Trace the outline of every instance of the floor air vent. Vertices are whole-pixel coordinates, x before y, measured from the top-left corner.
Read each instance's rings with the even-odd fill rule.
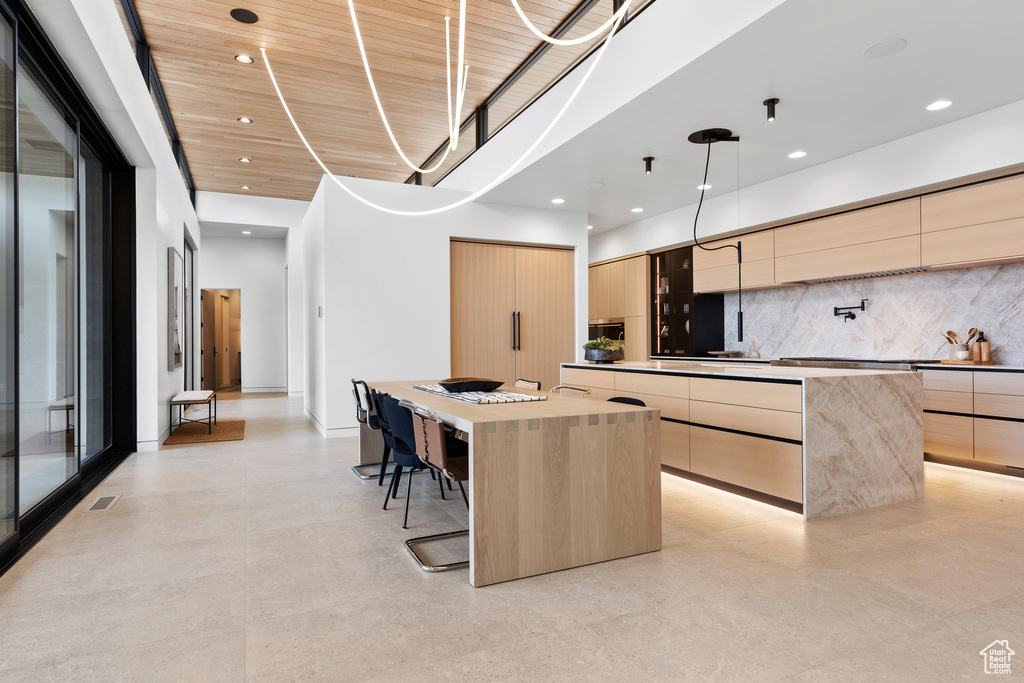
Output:
[[[92,506],[88,508],[88,511],[105,511],[110,509],[119,498],[119,494],[114,496],[102,496],[95,501]]]

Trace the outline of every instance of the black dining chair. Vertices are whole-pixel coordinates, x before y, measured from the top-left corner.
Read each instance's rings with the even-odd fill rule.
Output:
[[[645,402],[637,398],[622,396],[614,396],[606,400],[609,402],[632,405],[642,407],[646,407]]]
[[[356,417],[358,422],[366,425],[370,430],[381,431],[380,420],[370,389],[365,381],[352,379],[353,389],[353,395],[356,407]],[[387,469],[391,449],[386,439],[380,464],[357,465],[352,467],[352,471],[361,479],[366,479],[378,478],[378,485],[382,486]]]
[[[416,452],[416,444],[411,411],[399,404],[398,400],[388,394],[376,393],[376,397],[392,441],[392,456],[395,466],[388,492],[385,497],[383,509],[387,510],[388,498],[396,497],[403,471],[408,478],[404,520],[401,528],[407,528],[409,505],[413,471],[424,467]]]

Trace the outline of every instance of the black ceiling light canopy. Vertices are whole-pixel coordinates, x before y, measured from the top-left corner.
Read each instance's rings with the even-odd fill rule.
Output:
[[[247,24],[256,24],[259,18],[258,15],[251,11],[243,8],[231,9],[230,13],[231,17],[237,21]]]
[[[776,105],[780,102],[779,98],[769,98],[764,101],[763,105],[767,107],[767,122],[774,122],[776,118]]]
[[[645,165],[645,174],[652,174],[652,163],[655,157],[651,156],[647,156],[643,158]]]
[[[731,130],[720,128],[710,128],[694,132],[687,137],[690,143],[707,145],[707,153],[703,179],[701,186],[701,193],[693,224],[693,240],[696,246],[703,250],[712,251],[730,248],[735,248],[737,252],[738,278],[738,284],[737,341],[743,342],[742,281],[742,255],[741,240],[734,244],[726,244],[716,247],[707,247],[701,244],[697,236],[697,225],[700,212],[707,187],[708,172],[710,163],[711,147],[713,143],[722,142],[739,142],[739,137],[733,135]]]

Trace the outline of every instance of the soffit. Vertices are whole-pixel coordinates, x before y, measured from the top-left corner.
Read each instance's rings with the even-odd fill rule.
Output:
[[[402,182],[412,173],[392,147],[375,108],[358,51],[347,3],[306,0],[251,0],[243,5],[260,16],[258,23],[246,26],[228,15],[240,3],[215,0],[136,0],[137,8],[197,190],[234,193],[247,184],[255,195],[310,200],[323,173],[301,144],[280,105],[258,51],[266,47],[282,90],[307,138],[335,174]],[[421,164],[447,137],[447,111],[443,17],[449,15],[456,30],[459,5],[455,0],[361,0],[356,3],[357,15],[377,88],[397,139],[412,162]],[[472,112],[540,43],[523,25],[508,0],[472,0],[467,7],[466,61],[471,66],[462,119]],[[576,0],[522,1],[521,6],[541,30],[549,33],[575,9]],[[247,53],[257,62],[242,66],[233,58]],[[238,124],[238,117],[252,118],[253,125]],[[241,157],[253,159],[251,165],[238,162]]]

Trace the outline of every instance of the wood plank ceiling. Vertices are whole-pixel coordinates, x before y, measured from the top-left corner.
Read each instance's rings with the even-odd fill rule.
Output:
[[[278,102],[258,49],[266,48],[285,97],[310,143],[334,173],[402,183],[411,173],[388,141],[368,87],[345,0],[136,0],[137,9],[198,190],[309,200],[323,175],[299,140]],[[458,0],[356,0],[357,15],[378,91],[396,136],[409,158],[420,165],[446,138],[447,112],[443,16],[450,15],[457,31]],[[470,72],[463,118],[469,115],[538,45],[507,0],[469,0],[466,49]],[[541,30],[550,32],[572,12],[578,0],[524,1],[520,4]],[[228,13],[239,5],[258,14],[259,22],[249,25],[235,21]],[[256,63],[243,65],[233,59],[238,54],[252,55]],[[237,123],[239,116],[253,119],[252,125]],[[473,141],[467,134],[461,144]]]

